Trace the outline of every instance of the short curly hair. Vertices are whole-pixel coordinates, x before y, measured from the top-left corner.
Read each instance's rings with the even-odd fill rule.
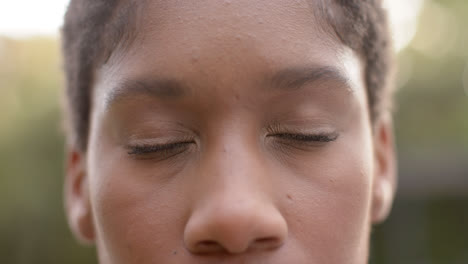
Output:
[[[66,13],[62,33],[62,45],[64,57],[64,68],[66,76],[66,83],[65,104],[67,135],[69,142],[82,151],[86,151],[90,121],[92,87],[95,70],[106,62],[114,50],[123,45],[130,45],[136,34],[136,10],[143,5],[145,1],[131,0],[71,0]],[[390,80],[392,60],[391,44],[386,12],[380,0],[319,0],[319,15],[328,25],[329,31],[344,44],[356,52],[365,63],[365,78],[370,116],[372,123],[392,102],[391,90],[392,85]]]

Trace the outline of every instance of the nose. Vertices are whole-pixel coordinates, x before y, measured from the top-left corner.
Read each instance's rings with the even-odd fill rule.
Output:
[[[251,148],[256,144],[250,144],[245,140],[249,136],[242,136],[242,132],[223,140],[223,144],[213,144],[212,148],[206,150],[204,158],[201,159],[197,180],[192,187],[195,193],[192,193],[191,210],[184,229],[184,242],[187,249],[194,254],[241,254],[246,252],[272,250],[280,248],[284,243],[288,233],[288,229],[286,221],[275,202],[276,187],[272,180],[272,172],[258,150]]]
[[[247,197],[239,197],[236,199],[231,199],[225,194],[221,197],[213,198],[194,210],[185,228],[184,235],[185,244],[188,250],[195,254],[207,254],[218,253],[239,254],[253,250],[271,250],[279,247],[283,244],[287,234],[287,226],[285,220],[277,209],[265,201],[248,199]]]

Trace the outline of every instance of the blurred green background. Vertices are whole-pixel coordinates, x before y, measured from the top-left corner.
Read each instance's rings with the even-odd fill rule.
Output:
[[[427,1],[423,6],[416,34],[411,43],[398,53],[397,109],[395,119],[400,169],[399,187],[395,204],[390,219],[373,229],[371,264],[468,264],[468,0]],[[59,41],[57,37],[6,38],[0,36],[0,263],[96,263],[94,249],[81,247],[73,239],[67,227],[63,209],[62,194],[63,172],[63,136],[61,130],[60,100],[63,87]]]

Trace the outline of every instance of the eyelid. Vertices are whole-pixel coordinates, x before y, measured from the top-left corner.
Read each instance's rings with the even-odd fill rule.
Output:
[[[195,136],[187,133],[182,133],[178,131],[170,131],[162,133],[143,133],[133,134],[128,136],[125,141],[127,146],[158,145],[165,145],[182,142],[195,142]]]
[[[266,136],[289,135],[299,137],[299,136],[303,137],[322,136],[334,136],[334,137],[339,135],[339,131],[331,126],[326,124],[322,124],[300,125],[292,125],[292,126],[280,124],[281,123],[276,123],[271,125],[266,128]],[[309,128],[304,128],[307,126]]]
[[[185,146],[189,144],[196,143],[193,141],[181,141],[177,142],[172,142],[160,144],[143,144],[129,145],[126,147],[128,151],[127,153],[130,155],[141,155],[153,153],[169,151]]]
[[[163,135],[155,135],[150,133],[144,134],[134,134],[127,139],[127,143],[123,145],[127,155],[132,158],[139,160],[150,160],[157,162],[175,158],[182,154],[187,152],[191,148],[191,144],[196,144],[196,137],[190,134],[186,133],[183,134],[177,131],[173,132],[167,132]]]
[[[340,137],[341,132],[328,123],[324,123],[322,119],[320,122],[312,122],[308,124],[301,121],[299,126],[297,123],[293,125],[286,125],[283,123],[276,123],[266,128],[266,138],[271,138],[274,144],[284,149],[284,147],[309,151],[318,147],[323,147],[336,141]]]
[[[127,146],[127,153],[128,157],[136,160],[156,162],[173,161],[177,160],[180,158],[185,157],[185,154],[191,153],[192,145],[196,143],[193,141],[189,141],[187,142],[177,142],[165,144],[153,145],[131,145]]]
[[[325,143],[334,141],[339,138],[339,134],[335,132],[331,132],[333,133],[324,133],[310,134],[306,134],[298,133],[300,134],[292,133],[282,133],[271,135],[269,136],[273,136],[288,140],[292,140],[300,142],[321,142]]]

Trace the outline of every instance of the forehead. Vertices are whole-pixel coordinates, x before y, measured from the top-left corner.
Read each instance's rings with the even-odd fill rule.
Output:
[[[113,72],[112,78],[117,77],[139,79],[156,74],[158,78],[211,82],[226,83],[240,82],[242,78],[247,79],[255,74],[268,75],[288,67],[294,68],[312,65],[322,67],[334,67],[339,71],[356,86],[361,86],[361,78],[359,62],[356,56],[336,39],[320,15],[323,11],[317,1],[309,0],[223,0],[202,0],[196,1],[176,0],[168,1],[164,0],[148,1],[140,2],[135,20],[136,39],[129,48],[116,51],[101,72],[108,73]]]
[[[283,28],[287,28],[294,29],[299,21],[307,23],[319,16],[321,7],[316,0],[258,0],[254,1],[250,0],[201,0],[197,1],[177,0],[172,1],[164,0],[146,0],[139,5],[140,21],[144,25],[155,26],[159,29],[182,25],[189,28],[193,26],[197,28],[202,25],[214,25],[219,28],[245,31],[247,26],[253,26],[254,30],[262,27],[257,25],[267,24]]]
[[[316,53],[324,53],[319,44],[330,46],[335,51],[341,46],[330,25],[321,18],[324,12],[318,2],[313,0],[259,0],[255,1],[247,0],[201,0],[197,1],[175,0],[171,1],[163,0],[148,0],[139,2],[131,7],[136,9],[128,19],[137,26],[127,30],[136,32],[136,41],[133,41],[131,47],[141,52],[141,46],[145,47],[144,51],[153,53],[159,50],[167,51],[176,49],[186,55],[193,55],[195,58],[202,48],[231,51],[235,48],[240,49],[247,48],[276,49],[283,49],[285,44],[289,45],[289,52],[293,51],[300,56]],[[307,41],[308,51],[300,50]]]

